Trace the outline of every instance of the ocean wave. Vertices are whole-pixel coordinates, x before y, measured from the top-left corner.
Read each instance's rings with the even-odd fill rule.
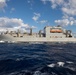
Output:
[[[0,43],[0,75],[76,75],[76,44],[66,43],[68,44],[56,43],[37,44],[33,44],[17,43],[9,43],[11,44],[5,43]]]

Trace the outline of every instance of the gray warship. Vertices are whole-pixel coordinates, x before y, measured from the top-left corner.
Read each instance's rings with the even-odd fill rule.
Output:
[[[25,33],[27,32],[22,33],[18,30],[17,32],[13,31],[9,31],[11,32],[7,31],[5,33],[3,32],[0,33],[0,42],[76,42],[76,38],[74,38],[74,37],[71,30],[67,30],[62,28],[62,27],[58,25],[59,26],[53,26],[55,27],[49,26],[45,26],[43,30],[41,30],[37,33],[33,33],[32,30],[32,28],[30,28],[30,32],[29,33]]]

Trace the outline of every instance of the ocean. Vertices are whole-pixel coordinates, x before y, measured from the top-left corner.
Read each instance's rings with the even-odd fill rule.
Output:
[[[38,43],[40,44],[36,43],[0,43],[0,75],[76,75],[76,43]]]

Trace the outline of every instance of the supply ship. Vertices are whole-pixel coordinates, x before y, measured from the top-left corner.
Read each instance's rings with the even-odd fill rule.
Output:
[[[3,42],[76,42],[76,38],[74,38],[74,37],[71,30],[67,30],[62,28],[62,27],[58,25],[59,26],[53,26],[55,27],[49,26],[44,27],[44,29],[39,31],[38,33],[34,33],[32,32],[32,28],[30,28],[30,32],[29,33],[23,32],[25,33],[22,33],[18,30],[17,32],[13,31],[9,31],[11,32],[7,31],[5,33],[1,32],[0,35],[0,41]]]

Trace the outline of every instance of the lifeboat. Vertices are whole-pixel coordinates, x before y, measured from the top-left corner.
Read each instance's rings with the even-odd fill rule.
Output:
[[[58,33],[62,33],[62,30],[59,29],[55,31]]]
[[[49,31],[52,33],[62,33],[62,30],[58,29],[53,29]]]
[[[49,31],[52,33],[55,33],[56,31],[57,30],[53,29]]]

